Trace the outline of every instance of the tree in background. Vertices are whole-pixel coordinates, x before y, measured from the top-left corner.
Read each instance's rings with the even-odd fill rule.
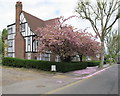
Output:
[[[119,45],[120,44],[119,40],[120,36],[118,35],[118,31],[111,31],[107,36],[105,39],[106,39],[106,44],[108,52],[109,58],[112,59],[116,60],[117,56],[118,58],[118,53],[120,52]],[[111,60],[110,59],[110,64],[112,64]]]
[[[65,17],[60,17],[62,18],[57,19],[53,25],[47,25],[47,26],[42,28],[38,28],[36,31],[37,37],[36,35],[36,40],[39,42],[38,49],[39,52],[50,51],[54,54],[60,56],[61,61],[67,61],[67,62],[72,60],[72,57],[76,56],[74,55],[79,55],[80,57],[81,62],[82,60],[82,56],[90,55],[91,56],[95,55],[98,52],[96,52],[98,48],[97,47],[98,42],[94,40],[93,41],[93,36],[87,32],[81,30],[77,31],[74,30],[72,26],[65,24],[63,23],[70,18],[70,17],[66,19],[63,18]]]
[[[2,37],[0,33],[0,55],[2,55]]]
[[[82,62],[82,58],[83,56],[87,56],[96,57],[96,55],[97,55],[101,52],[99,50],[101,49],[100,44],[101,43],[97,42],[95,37],[91,34],[86,31],[86,28],[85,30],[81,30],[75,33],[78,35],[75,37],[79,39],[76,41],[79,41],[79,45],[77,47],[75,51],[76,51],[80,58],[81,63]]]
[[[104,57],[104,50],[105,52],[104,44],[106,35],[109,33],[109,29],[110,31],[112,27],[115,23],[120,17],[120,14],[119,14],[115,11],[118,10],[120,6],[120,5],[118,5],[120,2],[119,0],[109,0],[111,1],[103,0],[96,0],[96,2],[93,2],[95,3],[88,1],[90,0],[83,1],[85,0],[79,0],[77,7],[75,10],[79,15],[80,18],[88,20],[91,24],[92,27],[94,31],[99,38],[101,42],[101,62],[99,67],[101,68],[103,67]]]
[[[5,44],[4,40],[6,40],[8,35],[8,33],[7,29],[3,29],[1,38],[2,40],[2,54],[4,58],[4,42]]]

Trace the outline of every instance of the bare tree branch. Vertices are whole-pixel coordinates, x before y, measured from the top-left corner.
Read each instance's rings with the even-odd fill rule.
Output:
[[[101,65],[103,64],[104,56],[104,41],[107,35],[110,31],[115,23],[120,17],[120,12],[118,15],[117,13],[115,18],[114,16],[114,21],[113,19],[112,23],[110,23],[112,19],[114,14],[120,7],[120,1],[118,0],[113,0],[109,1],[105,0],[96,0],[96,3],[93,3],[96,5],[93,5],[89,2],[84,1],[86,2],[80,1],[78,3],[78,8],[77,6],[76,11],[82,19],[85,19],[89,21],[90,22],[93,29],[96,34],[100,38],[101,42],[102,49],[101,52],[101,62],[100,66]]]

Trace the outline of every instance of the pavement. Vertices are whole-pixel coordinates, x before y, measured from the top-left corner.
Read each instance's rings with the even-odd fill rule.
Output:
[[[103,66],[105,67],[101,70],[96,67],[94,67],[94,72],[92,68],[92,71],[91,68],[85,69],[81,71],[82,70],[72,71],[74,72],[60,73],[54,73],[41,71],[31,70],[32,69],[17,68],[3,67],[1,71],[1,67],[0,69],[0,73],[2,70],[2,85],[0,83],[0,86],[2,86],[2,90],[2,94],[43,94],[51,92],[51,90],[54,90],[71,84],[77,81],[82,81],[82,80],[93,76],[99,73],[100,72],[107,70],[109,67],[109,65],[108,64]],[[89,73],[84,73],[87,72]],[[95,70],[96,69],[98,70]]]
[[[54,90],[52,90],[46,93],[49,94],[110,94],[108,95],[112,94],[112,95],[113,96],[113,94],[119,94],[118,93],[118,65],[116,65],[118,64],[114,65],[108,68],[103,71],[102,71],[97,72],[97,74],[93,76],[86,76],[88,77],[82,80],[75,81],[75,82],[70,84]],[[115,95],[117,96],[119,95]]]

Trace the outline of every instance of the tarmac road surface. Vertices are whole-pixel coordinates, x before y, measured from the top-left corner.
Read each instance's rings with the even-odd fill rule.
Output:
[[[100,73],[92,77],[85,79],[80,82],[78,81],[77,83],[73,83],[72,85],[65,86],[61,88],[59,88],[55,90],[53,90],[47,93],[48,94],[118,94],[118,65],[120,69],[120,65],[114,64],[116,65],[114,65],[108,69],[103,72]]]

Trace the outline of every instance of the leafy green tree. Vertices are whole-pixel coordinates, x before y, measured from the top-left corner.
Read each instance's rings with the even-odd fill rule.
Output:
[[[8,39],[7,38],[8,34],[7,29],[3,29],[2,34],[2,40]]]
[[[0,34],[0,55],[2,55],[2,38]]]
[[[105,48],[103,47],[105,47],[104,43],[105,45],[105,38],[108,33],[109,33],[109,29],[110,31],[112,27],[115,23],[120,17],[120,12],[118,15],[118,12],[115,12],[119,9],[120,5],[119,6],[120,1],[118,0],[95,0],[95,2],[94,3],[89,1],[90,0],[79,0],[78,5],[77,3],[77,8],[75,10],[79,15],[80,18],[85,19],[89,21],[94,31],[99,38],[101,42],[101,62],[99,67],[101,68],[103,67],[104,57]]]
[[[1,43],[2,47],[2,52],[3,54],[2,55],[4,56],[4,40],[7,39],[8,33],[7,29],[3,29],[1,38],[2,40],[2,45]]]

